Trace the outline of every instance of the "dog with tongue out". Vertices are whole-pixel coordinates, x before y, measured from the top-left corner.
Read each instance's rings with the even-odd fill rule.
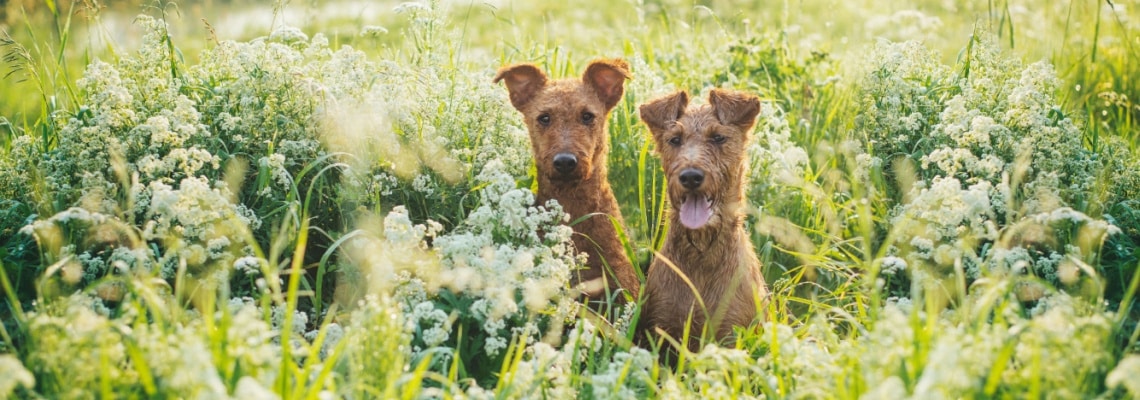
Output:
[[[666,335],[695,353],[704,341],[713,340],[725,345],[732,344],[732,327],[746,327],[765,315],[768,293],[751,240],[743,225],[747,160],[746,151],[760,106],[759,99],[755,95],[719,89],[710,91],[707,105],[689,106],[688,94],[682,90],[640,106],[640,116],[650,129],[663,165],[671,211],[666,241],[650,266],[643,290],[646,296],[639,324],[642,339]]]

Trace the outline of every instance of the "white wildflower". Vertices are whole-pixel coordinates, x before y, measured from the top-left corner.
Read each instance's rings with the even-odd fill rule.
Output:
[[[18,358],[10,354],[0,354],[0,375],[7,377],[0,381],[0,398],[7,398],[12,395],[15,390],[21,387],[31,391],[35,386],[35,378],[23,365]]]

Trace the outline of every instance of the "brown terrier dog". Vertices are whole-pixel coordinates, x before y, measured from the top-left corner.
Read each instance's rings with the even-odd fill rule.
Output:
[[[573,220],[593,214],[573,227],[575,233],[573,241],[576,248],[588,254],[587,268],[578,272],[571,282],[591,298],[597,299],[622,287],[637,299],[640,283],[609,216],[623,223],[619,208],[608,180],[607,154],[609,149],[609,138],[606,123],[609,113],[623,97],[624,81],[630,76],[627,63],[621,59],[595,60],[587,68],[581,79],[562,79],[550,81],[544,73],[532,64],[517,64],[501,68],[493,82],[505,81],[513,106],[523,114],[529,133],[537,169],[538,191],[536,195],[538,205],[555,198]]]
[[[664,168],[671,207],[670,228],[660,253],[651,264],[645,284],[646,302],[642,310],[639,331],[644,334],[659,328],[670,337],[681,341],[686,323],[691,320],[689,350],[698,352],[702,331],[724,343],[732,343],[732,327],[750,325],[767,302],[767,290],[751,240],[744,228],[744,184],[746,177],[746,153],[752,128],[760,109],[759,99],[752,95],[716,89],[709,94],[709,105],[687,108],[688,94],[681,91],[640,106],[640,116],[650,129]]]

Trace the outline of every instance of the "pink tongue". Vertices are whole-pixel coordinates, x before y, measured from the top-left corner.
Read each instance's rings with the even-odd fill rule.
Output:
[[[708,221],[712,214],[711,205],[711,200],[705,197],[691,196],[687,196],[685,201],[680,205],[680,220],[683,225],[690,229],[696,229],[705,225]]]

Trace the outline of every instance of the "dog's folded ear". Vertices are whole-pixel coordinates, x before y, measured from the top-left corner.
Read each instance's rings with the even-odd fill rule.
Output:
[[[688,103],[688,93],[682,90],[666,96],[658,98],[640,106],[639,111],[640,117],[649,127],[655,137],[673,125],[683,114]]]
[[[721,89],[713,89],[709,95],[709,104],[712,106],[717,119],[721,124],[735,126],[747,132],[754,124],[760,109],[760,102],[757,96],[745,93]]]
[[[545,85],[547,81],[546,75],[533,64],[515,64],[500,68],[493,82],[505,81],[507,87],[510,94],[510,99],[513,106],[517,109],[521,110]]]
[[[612,109],[621,99],[624,92],[624,81],[631,77],[628,64],[623,59],[603,59],[593,61],[587,68],[583,76],[584,83],[592,87],[604,104],[607,110]]]

